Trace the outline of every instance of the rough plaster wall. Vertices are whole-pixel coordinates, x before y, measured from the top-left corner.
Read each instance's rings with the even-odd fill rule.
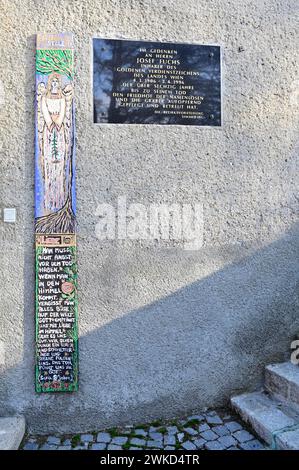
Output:
[[[297,229],[295,225],[296,133],[298,100],[296,14],[297,0],[91,0],[84,1],[57,0],[2,0],[0,116],[1,122],[1,207],[17,207],[18,219],[15,227],[0,222],[1,250],[0,293],[1,301],[0,346],[5,348],[5,365],[2,357],[0,382],[1,414],[24,412],[31,429],[38,432],[92,429],[107,425],[173,415],[201,407],[227,404],[230,394],[259,386],[264,363],[284,359],[293,336],[299,329],[296,288]],[[72,395],[36,395],[34,391],[34,280],[33,235],[34,35],[38,32],[73,31],[76,38],[76,101],[80,294],[80,391]],[[163,126],[92,125],[90,37],[95,34],[100,37],[223,44],[224,124],[222,130],[193,127]],[[129,241],[100,241],[95,237],[96,209],[99,202],[115,202],[118,195],[126,195],[129,202],[204,202],[204,248],[189,253],[176,243],[145,243]]]

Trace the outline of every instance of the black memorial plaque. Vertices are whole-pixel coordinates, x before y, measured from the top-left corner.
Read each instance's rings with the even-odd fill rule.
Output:
[[[121,40],[113,40],[94,38],[93,43],[93,79],[94,123],[156,124],[170,124],[212,126],[221,126],[221,57],[220,46],[152,42]]]

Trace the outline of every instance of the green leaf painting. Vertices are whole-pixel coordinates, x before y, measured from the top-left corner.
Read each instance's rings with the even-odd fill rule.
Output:
[[[71,79],[73,75],[73,50],[36,50],[36,70],[38,74],[48,75],[53,72],[68,76]]]

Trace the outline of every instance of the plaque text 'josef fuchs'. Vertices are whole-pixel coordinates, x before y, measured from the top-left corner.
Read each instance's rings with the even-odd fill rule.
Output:
[[[138,41],[97,39],[93,39],[93,73],[94,123],[160,124],[173,124],[215,126],[221,126],[221,59],[219,46],[148,42]]]

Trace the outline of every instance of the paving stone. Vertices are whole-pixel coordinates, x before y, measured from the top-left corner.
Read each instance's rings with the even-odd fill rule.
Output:
[[[220,442],[221,445],[226,448],[231,447],[237,445],[237,441],[231,436],[221,436],[223,437],[219,437],[218,442]]]
[[[24,445],[23,450],[37,450],[39,446],[38,443],[34,442],[28,442]]]
[[[93,445],[92,443],[91,450],[105,450],[107,445],[106,443],[94,443]]]
[[[211,430],[207,430],[200,434],[200,436],[204,439],[208,441],[212,441],[217,439],[218,437],[218,435]]]
[[[79,435],[81,441],[73,450],[85,450],[89,447],[93,450],[123,450],[123,445],[129,443],[129,450],[156,449],[163,449],[169,451],[175,451],[177,448],[176,443],[180,442],[181,448],[188,451],[205,449],[210,450],[238,450],[242,449],[247,450],[258,450],[265,449],[265,446],[250,433],[243,428],[241,424],[236,421],[229,415],[221,417],[214,411],[209,411],[202,414],[194,414],[185,419],[177,420],[176,423],[180,423],[185,428],[181,432],[175,424],[162,427],[167,430],[161,432],[162,426],[150,426],[149,430],[142,427],[127,426],[119,430],[118,436],[112,437],[108,431],[102,431],[97,434],[96,441],[94,435],[90,433]],[[54,435],[50,435],[41,447],[38,440],[38,436],[32,436],[24,443],[23,450],[29,450],[72,450],[71,439],[61,439]],[[197,421],[196,427],[186,425],[191,421]],[[131,438],[127,435],[131,433],[141,437],[135,437]]]
[[[215,415],[209,416],[206,417],[206,420],[208,424],[223,424],[223,422],[221,418],[216,414]]]
[[[150,432],[149,435],[152,440],[158,441],[162,441],[163,439],[163,434],[158,432]]]
[[[213,432],[216,432],[219,436],[223,436],[231,434],[230,433],[226,426],[224,425],[221,425],[213,427]]]
[[[71,445],[71,439],[67,439],[62,442],[62,446],[67,446]]]
[[[187,418],[187,422],[190,421],[196,420],[199,421],[203,421],[205,419],[203,415],[194,415],[190,416]]]
[[[217,415],[216,411],[212,410],[208,411],[206,411],[205,414],[206,418],[208,416],[212,417],[210,416],[214,416]]]
[[[164,445],[167,446],[172,446],[176,444],[176,439],[175,435],[164,435]]]
[[[256,439],[254,439],[240,444],[240,448],[243,450],[261,450],[265,449],[261,442]]]
[[[82,434],[81,437],[81,441],[84,442],[93,442],[94,438],[95,437],[91,434]]]
[[[199,435],[198,434],[198,431],[190,427],[186,428],[184,428],[184,431],[190,435],[195,436]]]
[[[123,445],[128,441],[128,438],[123,436],[117,436],[119,437],[114,437],[111,442],[111,444],[114,444],[122,446]]]
[[[137,428],[139,429],[135,429],[134,432],[136,435],[146,437],[148,434],[148,432],[143,429]]]
[[[186,450],[196,450],[196,447],[194,443],[190,441],[185,441],[182,445],[182,447]]]
[[[124,435],[128,435],[132,433],[134,430],[134,426],[130,425],[129,425],[125,426],[125,427],[121,429],[120,434]]]
[[[163,443],[160,441],[150,440],[152,441],[148,441],[147,444],[148,447],[153,448],[163,449]]]
[[[198,426],[198,430],[199,432],[203,432],[207,430],[210,430],[210,426],[208,424],[204,423],[205,424],[202,424]]]
[[[227,414],[222,417],[222,418],[224,421],[231,420],[232,419],[231,415]]]
[[[157,431],[158,429],[158,427],[150,426],[149,431],[149,433],[152,433]]]
[[[179,432],[178,428],[175,426],[169,426],[167,427],[166,428],[166,429],[169,435],[170,434],[175,434]]]
[[[146,445],[146,441],[143,439],[137,438],[133,438],[129,441],[131,442],[129,443],[135,446],[144,446]]]
[[[241,430],[236,432],[232,435],[241,443],[246,442],[250,440],[254,439],[254,436],[247,431],[245,430]]]
[[[61,443],[61,439],[54,436],[49,436],[47,439],[47,444],[52,445],[60,445]]]
[[[109,433],[105,432],[100,432],[99,434],[98,432],[97,438],[97,442],[100,442],[107,443],[111,441],[111,437]]]
[[[177,422],[179,426],[184,426],[186,423],[186,419],[180,419],[182,420],[178,420]]]
[[[207,441],[204,439],[200,438],[193,441],[193,442],[197,449],[201,449],[206,443]]]
[[[53,445],[51,445],[46,443],[42,445],[39,450],[56,450],[57,448],[57,446]]]
[[[208,442],[205,444],[205,448],[208,450],[224,450],[225,448],[217,441],[210,441],[212,442]]]
[[[231,422],[226,422],[225,425],[231,433],[235,432],[239,430],[243,429],[241,425],[238,422],[234,421],[229,421]]]

